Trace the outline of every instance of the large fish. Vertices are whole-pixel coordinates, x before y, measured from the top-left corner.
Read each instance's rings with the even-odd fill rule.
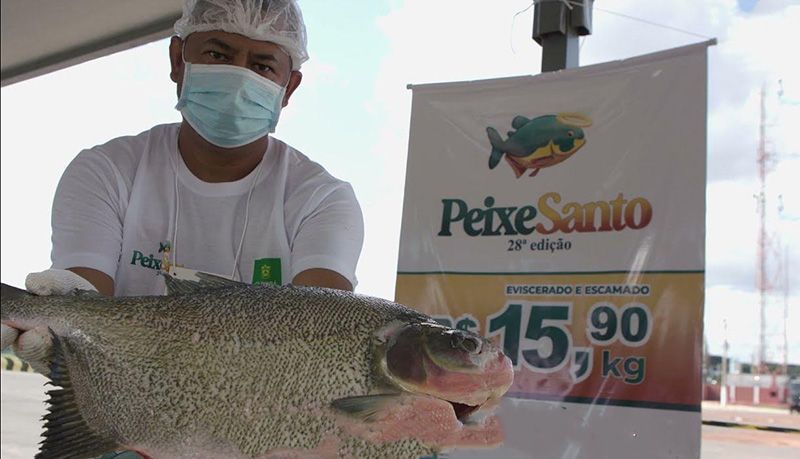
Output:
[[[49,406],[39,458],[87,458],[126,448],[151,458],[254,458],[315,457],[412,458],[452,448],[498,445],[504,437],[498,420],[489,414],[514,379],[510,361],[495,344],[469,332],[444,327],[423,314],[389,301],[328,289],[265,285],[250,286],[201,275],[202,283],[179,281],[166,276],[170,296],[110,298],[82,291],[63,296],[36,296],[2,283],[1,322],[23,330],[47,325],[52,331],[55,352],[49,377],[59,389],[49,391]]]

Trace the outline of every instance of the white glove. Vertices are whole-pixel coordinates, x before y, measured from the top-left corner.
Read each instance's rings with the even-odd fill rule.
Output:
[[[70,293],[76,289],[92,291],[98,291],[89,281],[69,270],[55,269],[52,268],[41,272],[28,274],[25,283],[26,289],[30,292],[40,296],[57,295],[65,295]]]
[[[38,327],[24,331],[2,324],[0,334],[2,349],[13,343],[16,354],[22,359],[28,362],[35,371],[48,375],[52,353],[52,340],[49,329],[45,326]],[[26,278],[25,284],[28,291],[40,296],[57,295],[62,295],[70,293],[76,289],[84,290],[97,291],[92,284],[80,276],[68,270],[56,269],[49,269],[42,272],[29,274]]]

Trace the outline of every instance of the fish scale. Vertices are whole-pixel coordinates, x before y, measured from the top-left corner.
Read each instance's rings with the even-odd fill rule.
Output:
[[[376,332],[394,323],[435,323],[428,317],[389,301],[329,289],[238,285],[215,288],[199,288],[188,293],[159,297],[108,298],[84,292],[63,296],[40,297],[10,293],[3,284],[2,321],[26,329],[45,324],[53,330],[78,410],[89,430],[101,440],[161,457],[260,457],[271,451],[310,451],[332,440],[337,454],[342,457],[411,458],[432,453],[437,449],[410,438],[389,443],[372,443],[342,431],[330,403],[334,400],[373,393],[402,391],[380,372],[375,344]],[[50,407],[69,402],[72,392],[51,392]],[[40,457],[58,457],[48,454],[46,441]],[[59,368],[55,362],[52,377],[57,382]],[[87,451],[88,458],[104,451]]]

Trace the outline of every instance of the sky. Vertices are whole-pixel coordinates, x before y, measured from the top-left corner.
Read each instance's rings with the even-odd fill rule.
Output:
[[[800,137],[791,134],[800,123],[800,67],[789,55],[789,44],[798,40],[791,32],[800,21],[800,2],[783,0],[674,0],[667,2],[604,0],[595,3],[593,34],[581,42],[581,65],[586,65],[635,56],[716,38],[719,43],[709,49],[708,148],[705,328],[709,351],[719,354],[727,336],[732,357],[751,362],[758,340],[759,302],[755,284],[758,226],[755,196],[759,191],[756,157],[758,142],[760,90],[765,87],[767,146],[772,158],[766,189],[770,291],[767,310],[768,360],[782,362],[784,297],[788,265],[789,361],[800,364],[800,328],[800,189],[795,182],[800,175]],[[409,131],[411,93],[407,84],[471,80],[540,73],[541,48],[530,38],[533,12],[530,1],[399,0],[300,1],[308,29],[310,61],[303,66],[304,81],[283,114],[276,135],[353,185],[365,215],[365,243],[357,271],[359,292],[393,299]],[[50,204],[61,173],[79,151],[122,135],[136,134],[160,123],[179,122],[174,84],[169,80],[168,39],[149,44],[0,89],[0,156],[2,281],[21,286],[27,273],[50,267]]]

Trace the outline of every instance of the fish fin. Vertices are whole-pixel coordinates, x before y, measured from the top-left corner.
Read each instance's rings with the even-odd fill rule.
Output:
[[[94,299],[101,298],[107,298],[106,296],[94,290],[84,290],[75,288],[70,294],[74,296],[80,298]]]
[[[22,298],[36,296],[28,291],[2,283],[0,283],[0,301],[4,302],[8,300],[12,300]]]
[[[521,177],[525,172],[526,168],[520,165],[513,160],[508,156],[507,155],[506,159],[508,163],[511,167],[517,178]]]
[[[203,272],[198,271],[196,276],[200,279],[200,283],[209,287],[237,286],[250,285],[243,282],[237,281],[223,277]]]
[[[35,457],[39,459],[94,457],[120,449],[120,445],[116,442],[100,435],[89,427],[84,418],[77,403],[68,369],[65,363],[64,342],[51,332],[53,343],[53,354],[51,362],[49,378],[55,386],[61,388],[48,391],[48,413],[43,416],[45,430],[39,452]]]
[[[490,169],[494,169],[499,163],[501,158],[502,158],[503,152],[499,151],[500,150],[493,149],[490,156],[489,163],[489,167]]]
[[[399,394],[379,394],[375,395],[356,396],[337,399],[331,402],[331,407],[337,411],[365,422],[372,422],[380,412],[384,411],[388,403],[396,402],[400,396]]]
[[[226,287],[246,285],[244,283],[199,271],[190,270],[183,268],[176,268],[176,270],[170,272],[158,271],[164,277],[167,288],[167,295],[189,294]]]
[[[519,115],[514,117],[512,121],[512,126],[513,128],[518,130],[519,129],[526,124],[531,120],[523,116]]]
[[[487,127],[487,133],[490,143],[492,147],[491,154],[489,160],[489,168],[493,169],[496,167],[503,155],[502,147],[504,143],[497,130],[491,127]]]

